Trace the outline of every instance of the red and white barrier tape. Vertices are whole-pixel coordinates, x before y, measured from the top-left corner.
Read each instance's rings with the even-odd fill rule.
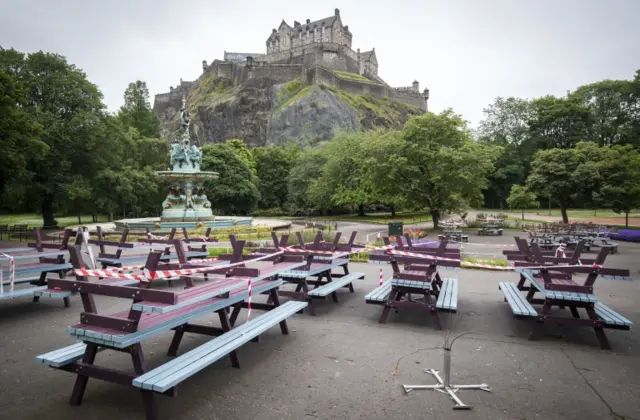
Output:
[[[248,299],[247,306],[248,310],[247,315],[247,321],[249,321],[251,317],[252,303],[252,286],[251,277],[249,277],[247,281],[248,281],[248,287],[247,285],[248,295]]]
[[[195,268],[171,270],[160,270],[152,272],[143,267],[143,274],[128,274],[114,271],[100,270],[75,269],[74,274],[81,276],[87,276],[122,279],[132,279],[147,282],[157,279],[184,276],[208,271],[221,268],[220,266],[207,266]],[[268,254],[260,257],[231,264],[224,266],[226,268],[242,265],[247,263],[260,261],[284,253],[282,251],[271,254]],[[127,270],[130,268],[122,268]]]
[[[383,284],[383,270],[384,269],[380,268],[379,275],[379,286],[382,286]]]
[[[10,288],[10,292],[12,295],[14,290],[15,274],[15,261],[13,256],[0,252],[0,256],[1,255],[8,259],[9,263],[9,270]],[[3,273],[4,269],[0,266],[0,296],[4,296]]]
[[[464,262],[465,266],[471,266],[475,267],[509,271],[526,270],[534,270],[558,268],[575,267],[584,267],[584,264],[576,265],[534,266],[521,267],[511,266],[499,266],[487,264]],[[462,260],[458,259],[448,258],[402,251],[391,250],[387,252],[394,255],[402,255],[426,259],[442,261],[463,262]],[[602,268],[602,266],[597,264],[593,264],[593,268],[596,269]]]

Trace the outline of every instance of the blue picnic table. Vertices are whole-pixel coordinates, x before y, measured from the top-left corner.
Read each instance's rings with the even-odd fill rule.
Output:
[[[629,279],[629,270],[615,269],[602,267],[609,252],[607,249],[602,249],[595,260],[586,260],[581,258],[580,251],[584,246],[582,242],[577,245],[575,253],[568,258],[545,257],[536,242],[529,247],[525,240],[516,237],[519,255],[514,255],[512,250],[504,253],[514,262],[521,279],[517,284],[510,282],[500,282],[498,286],[515,317],[535,319],[536,323],[530,335],[531,340],[539,339],[543,332],[544,324],[584,326],[593,328],[602,349],[611,349],[604,330],[606,328],[629,330],[633,323],[595,297],[594,286],[597,277]],[[572,318],[560,316],[551,313],[553,307],[569,308]],[[572,275],[582,273],[587,275],[583,284],[578,284]],[[517,269],[528,265],[538,268],[531,270],[525,268]],[[581,318],[579,310],[586,312],[587,317]],[[536,309],[533,305],[543,305],[541,310]],[[522,296],[521,291],[527,291],[526,295]]]
[[[178,384],[223,357],[229,356],[233,367],[240,368],[236,349],[250,341],[256,341],[262,333],[279,324],[282,334],[289,334],[286,319],[308,306],[306,302],[280,302],[278,289],[284,282],[276,277],[278,273],[304,263],[300,259],[297,263],[287,262],[281,266],[277,262],[267,268],[269,276],[258,281],[259,276],[247,277],[231,275],[230,267],[224,277],[216,278],[210,283],[175,291],[107,284],[81,277],[74,280],[54,280],[48,286],[82,294],[84,308],[80,323],[70,326],[67,330],[70,335],[81,342],[38,356],[37,361],[48,366],[76,374],[76,381],[70,401],[71,405],[80,405],[89,378],[100,379],[133,387],[141,394],[147,420],[159,419],[159,413],[155,400],[155,393],[175,396]],[[142,342],[170,330],[175,331],[167,354],[174,358],[149,371],[144,368]],[[266,303],[254,303],[251,308],[267,311],[238,326],[234,325],[237,317],[228,317],[228,308],[248,307],[248,279],[252,279],[252,295],[266,294],[271,299]],[[134,372],[117,371],[95,363],[96,353],[105,350],[123,351],[131,355]],[[107,315],[99,314],[93,300],[95,294],[131,300],[131,309]],[[179,356],[176,354],[185,332],[214,336],[211,340]],[[192,323],[197,317],[216,312],[220,319],[220,327]],[[81,267],[75,248],[71,253],[71,259],[75,267]],[[146,263],[150,267],[157,263],[159,255],[152,253]],[[244,267],[245,273],[261,274],[261,269]],[[223,275],[220,269],[216,267],[216,273]]]

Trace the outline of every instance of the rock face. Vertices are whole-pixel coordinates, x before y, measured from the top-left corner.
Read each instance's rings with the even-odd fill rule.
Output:
[[[250,147],[270,145],[292,140],[300,142],[301,146],[316,144],[330,139],[339,131],[350,132],[381,127],[400,128],[411,115],[420,115],[423,111],[416,107],[393,101],[352,94],[322,85],[307,86],[297,79],[288,83],[278,84],[267,78],[251,79],[239,86],[234,86],[230,80],[202,78],[186,93],[191,118],[192,136],[200,145],[209,142],[222,142],[233,138],[242,139]],[[161,121],[162,135],[172,141],[176,136],[180,127],[178,114],[181,104],[180,94],[169,100],[154,104],[154,109]]]

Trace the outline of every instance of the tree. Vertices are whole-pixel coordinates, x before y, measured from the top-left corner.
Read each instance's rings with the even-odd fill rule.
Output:
[[[251,150],[253,156],[256,164],[256,172],[258,180],[258,187],[260,195],[260,207],[265,209],[274,208],[283,208],[287,202],[289,173],[299,152],[299,147],[295,145],[286,145],[284,146],[276,146],[258,147]]]
[[[636,208],[640,208],[640,152],[629,145],[624,146],[616,146],[606,150],[600,163],[600,167],[602,172],[603,184],[601,191],[604,200],[612,207],[615,212],[625,214],[625,224],[628,228],[628,219],[630,211]]]
[[[509,196],[506,200],[508,204],[511,209],[515,209],[519,208],[522,212],[522,220],[524,220],[524,210],[528,208],[535,208],[539,207],[539,202],[538,202],[534,193],[530,192],[523,186],[517,185],[513,185],[510,192]]]
[[[436,228],[443,212],[460,210],[470,205],[476,205],[482,202],[481,190],[487,186],[487,176],[499,151],[494,148],[473,141],[462,118],[450,110],[437,114],[429,113],[423,116],[412,117],[405,125],[402,136],[403,140],[402,145],[397,152],[406,164],[400,168],[398,175],[401,180],[397,187],[404,190],[407,198],[415,204],[428,209]]]
[[[496,207],[503,208],[510,191],[513,186],[524,182],[525,178],[525,165],[519,154],[518,146],[511,143],[506,143],[500,149],[500,153],[493,167],[488,176],[488,186],[484,193],[484,202],[490,207]],[[497,145],[493,141],[482,139],[481,140],[490,145]]]
[[[525,142],[529,134],[529,123],[532,118],[532,106],[530,101],[524,99],[511,97],[506,98],[498,97],[493,104],[483,110],[485,116],[480,124],[479,131],[481,137],[488,138],[500,145],[512,144],[517,146]]]
[[[591,116],[589,111],[576,97],[560,98],[549,95],[533,100],[532,105],[533,114],[529,123],[530,129],[530,135],[535,144],[537,149],[564,148],[573,147],[576,143],[588,139],[591,122]]]
[[[206,183],[205,187],[207,192],[208,199],[216,206],[215,210],[221,211],[225,214],[249,214],[255,207],[260,197],[256,184],[257,180],[245,157],[240,154],[235,147],[227,143],[217,143],[213,144],[207,144],[202,148],[203,156],[201,166],[204,171],[217,171],[220,175],[219,179]]]
[[[100,124],[103,112],[102,96],[97,87],[88,81],[85,74],[67,62],[64,57],[54,54],[39,52],[25,56],[13,50],[1,50],[0,55],[0,70],[12,74],[25,87],[26,108],[45,131],[40,139],[49,147],[41,159],[37,156],[29,157],[27,167],[34,175],[28,185],[29,201],[40,205],[45,227],[55,225],[53,214],[54,204],[65,200],[66,192],[74,185],[78,185],[78,177],[95,168],[93,157],[99,156],[94,149],[95,143],[94,128]]]
[[[230,147],[234,148],[237,153],[245,162],[250,168],[255,175],[256,172],[256,163],[255,159],[253,155],[246,146],[243,140],[237,139],[231,139],[226,141],[226,142]]]
[[[26,92],[21,83],[8,73],[0,72],[0,116],[0,141],[2,145],[0,151],[0,200],[4,193],[5,185],[16,182],[21,178],[29,179],[30,176],[27,171],[28,160],[33,159],[37,160],[42,158],[48,150],[48,146],[39,139],[43,133],[42,127],[24,107],[27,106]]]
[[[149,91],[147,87],[146,82],[138,80],[129,84],[124,94],[124,103],[118,112],[118,116],[126,127],[132,127],[139,131],[141,136],[155,138],[160,137],[160,123],[158,118],[151,108],[149,97]]]
[[[325,197],[329,197],[331,204],[335,206],[346,206],[357,209],[358,216],[365,216],[364,207],[375,202],[372,185],[369,181],[367,167],[365,163],[365,153],[370,135],[366,132],[348,134],[338,134],[323,149],[327,157],[322,173],[322,182],[315,185],[315,192],[318,202],[324,202]],[[321,186],[322,190],[318,190]]]
[[[594,141],[601,145],[608,145],[636,143],[639,140],[629,138],[633,121],[640,116],[640,103],[633,99],[633,81],[627,80],[605,80],[581,86],[575,91],[571,93],[571,97],[576,99],[591,113],[591,121],[590,132],[586,140]]]
[[[405,157],[396,152],[404,147],[404,139],[401,131],[379,131],[371,134],[371,139],[366,142],[364,167],[365,167],[369,184],[377,201],[390,207],[392,216],[395,217],[397,209],[405,207],[409,201],[404,189],[398,186],[404,181],[402,172],[402,168],[406,166],[407,162]]]
[[[308,211],[315,210],[319,202],[312,197],[310,193],[314,188],[314,185],[321,182],[321,177],[324,165],[327,159],[326,154],[320,149],[308,149],[300,154],[295,161],[288,178],[288,204],[292,212]]]
[[[597,172],[589,171],[587,166],[599,158],[600,148],[593,142],[579,142],[575,148],[569,149],[555,148],[536,152],[532,164],[532,169],[527,179],[526,184],[529,190],[541,196],[550,196],[559,204],[564,224],[568,222],[567,210],[578,198],[583,197],[586,191],[593,186],[598,176]]]

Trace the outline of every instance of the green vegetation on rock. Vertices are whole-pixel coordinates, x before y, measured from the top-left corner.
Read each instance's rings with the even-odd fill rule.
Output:
[[[199,80],[199,82],[191,92],[189,98],[189,108],[194,109],[203,106],[209,107],[232,98],[236,92],[236,90],[233,86],[229,86],[224,79],[216,77],[215,74],[208,74]]]
[[[354,73],[345,72],[336,70],[331,71],[337,76],[344,79],[362,82],[371,83],[376,83],[371,80],[361,75]]]
[[[407,116],[414,115],[420,115],[424,113],[420,108],[384,98],[375,98],[370,96],[353,94],[330,86],[320,85],[320,88],[325,89],[333,93],[343,101],[358,112],[364,128],[385,127],[395,127],[400,125],[399,122],[406,121]],[[369,124],[365,123],[366,120],[372,120]]]
[[[284,102],[278,107],[278,111],[284,108],[303,98],[309,94],[311,90],[311,86],[307,86],[299,90],[296,94],[292,96]]]

